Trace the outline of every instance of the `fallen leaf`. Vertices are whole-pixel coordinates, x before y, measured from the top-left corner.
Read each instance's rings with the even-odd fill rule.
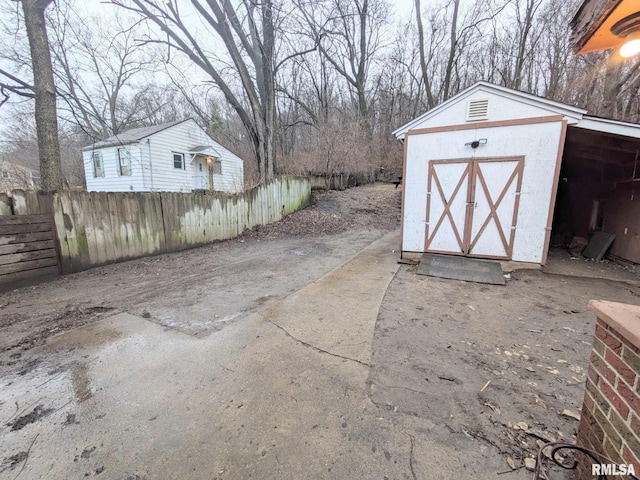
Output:
[[[556,375],[557,374],[559,374],[559,371],[556,369],[551,369],[547,370],[548,373]]]
[[[544,440],[547,442],[553,442],[557,441],[557,439],[548,433],[543,431],[539,429],[531,428],[529,428],[524,432],[531,436]]]
[[[578,413],[568,409],[564,409],[561,413],[561,415],[567,417],[580,421],[581,417],[582,416]]]
[[[536,370],[534,368],[530,367],[526,367],[526,371],[527,370],[530,372],[535,372]]]
[[[523,422],[517,422],[513,427],[514,430],[522,430],[526,432],[528,429],[529,428],[527,423]]]
[[[511,470],[515,470],[516,469],[516,465],[515,462],[513,458],[509,456],[510,457],[507,457],[506,461]]]
[[[491,382],[491,380],[488,380],[481,389],[480,392],[484,392]]]
[[[535,404],[541,406],[542,408],[546,410],[547,408],[547,406],[545,402],[540,397],[536,397]]]
[[[486,406],[487,406],[492,409],[495,413],[500,414],[501,414],[501,412],[500,408],[496,406],[489,402],[487,402],[483,404]]]
[[[526,469],[530,471],[534,471],[536,463],[535,459],[531,458],[525,458],[524,463]]]
[[[507,356],[510,356],[508,357],[512,356],[512,353],[509,351],[505,350],[503,353]]]
[[[562,359],[559,359],[558,358],[557,363],[562,364],[567,364],[570,363],[566,360]]]

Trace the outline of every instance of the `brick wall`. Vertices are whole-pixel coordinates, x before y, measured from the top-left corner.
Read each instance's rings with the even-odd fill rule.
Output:
[[[606,456],[618,464],[633,464],[637,475],[640,470],[640,307],[603,301],[591,301],[588,306],[597,316],[593,345],[577,443]],[[576,476],[577,479],[591,478],[591,460],[583,460]]]

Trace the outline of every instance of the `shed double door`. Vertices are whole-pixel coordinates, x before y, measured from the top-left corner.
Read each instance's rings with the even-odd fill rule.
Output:
[[[518,210],[524,163],[524,157],[515,158],[429,161],[425,247],[426,252],[453,254],[485,258],[511,259],[517,223]]]

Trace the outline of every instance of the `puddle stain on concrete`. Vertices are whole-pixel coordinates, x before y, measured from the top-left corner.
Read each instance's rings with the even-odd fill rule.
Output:
[[[93,395],[91,388],[91,384],[88,375],[88,368],[86,364],[80,364],[72,371],[72,384],[77,402],[81,403],[91,398]]]
[[[54,351],[69,349],[84,348],[96,348],[123,338],[125,334],[120,329],[114,328],[108,325],[96,324],[92,324],[69,331],[53,337],[48,341],[48,349]]]

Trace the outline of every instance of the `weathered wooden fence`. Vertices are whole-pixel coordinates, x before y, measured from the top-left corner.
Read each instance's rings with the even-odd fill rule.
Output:
[[[53,216],[61,269],[63,274],[81,271],[97,266],[144,256],[181,250],[219,240],[232,238],[255,226],[273,222],[308,205],[311,197],[310,180],[306,177],[284,177],[236,195],[181,193],[113,193],[68,191],[47,195],[30,192],[14,191],[9,199],[0,198],[0,213],[7,210],[7,204],[15,215],[28,215],[34,213],[46,213],[47,207]]]
[[[311,188],[315,189],[338,190],[344,190],[347,188],[374,183],[376,182],[377,178],[375,172],[369,173],[348,174],[344,173],[340,174],[318,174],[310,175]]]

